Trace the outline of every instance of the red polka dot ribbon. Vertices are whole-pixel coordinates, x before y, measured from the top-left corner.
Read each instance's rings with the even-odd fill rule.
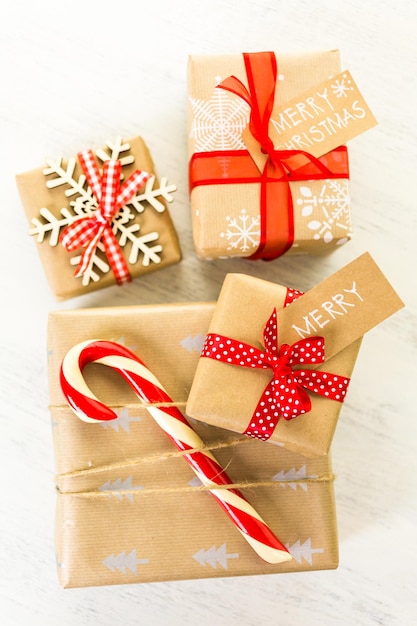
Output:
[[[111,159],[104,162],[102,175],[100,172],[92,150],[86,150],[78,154],[80,164],[85,174],[87,182],[98,203],[98,207],[92,216],[82,217],[66,227],[61,236],[61,242],[68,251],[72,251],[82,246],[86,247],[75,272],[76,277],[83,275],[91,263],[98,244],[102,241],[111,269],[119,285],[132,280],[118,240],[113,232],[112,220],[118,212],[132,197],[150,177],[149,173],[136,170],[121,186],[120,181],[122,165],[120,161]]]
[[[307,365],[318,365],[324,362],[324,338],[317,336],[302,339],[291,345],[283,344],[278,349],[278,327],[276,309],[274,309],[264,329],[264,350],[236,340],[213,333],[207,335],[201,356],[209,358],[233,365],[261,369],[270,369],[273,373],[273,377],[264,390],[247,427],[243,434],[263,440],[269,439],[273,433],[280,417],[290,420],[311,410],[311,401],[307,391],[343,403],[350,379],[331,373],[302,368]],[[294,369],[297,365],[301,369]]]

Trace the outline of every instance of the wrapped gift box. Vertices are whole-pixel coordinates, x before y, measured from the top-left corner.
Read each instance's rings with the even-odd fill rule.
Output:
[[[76,220],[92,215],[97,207],[97,202],[86,181],[78,160],[74,158],[67,159],[60,158],[47,160],[47,166],[17,175],[17,186],[30,227],[29,233],[33,236],[49,283],[57,300],[63,300],[115,284],[116,280],[100,241],[95,251],[93,261],[82,276],[74,277],[82,249],[69,253],[59,241],[65,228]],[[113,230],[132,278],[163,268],[180,261],[181,253],[178,239],[173,222],[167,208],[167,201],[172,201],[175,188],[163,177],[160,183],[155,175],[154,165],[147,146],[140,136],[125,141],[120,138],[95,151],[99,168],[109,158],[121,160],[122,168],[122,181],[127,179],[135,170],[145,171],[152,175],[129,201],[117,213],[112,221]]]
[[[106,339],[123,343],[137,354],[161,382],[176,405],[184,410],[204,339],[214,310],[214,303],[103,308],[50,313],[48,328],[49,387],[57,477],[56,544],[59,580],[64,588],[142,582],[278,573],[337,568],[338,548],[331,461],[328,456],[311,460],[293,452],[195,421],[190,421],[231,478],[292,554],[293,560],[279,565],[267,564],[254,552],[211,496],[202,490],[196,476],[126,383],[112,369],[92,364],[85,369],[86,381],[96,396],[117,411],[119,418],[112,422],[92,424],[79,420],[66,403],[59,384],[59,370],[63,357],[75,344],[88,339]]]
[[[256,370],[240,367],[235,367],[206,358],[200,358],[187,405],[187,415],[223,428],[243,433],[251,420],[252,413],[271,375],[268,370]],[[265,324],[273,309],[282,299],[283,286],[242,274],[227,274],[210,327],[209,332],[231,337],[255,346],[259,345]],[[311,411],[292,420],[280,418],[269,441],[310,456],[328,454],[342,405],[340,402],[314,395]],[[325,363],[322,368],[346,377],[351,376],[360,346],[361,340],[357,340]],[[235,315],[236,310],[244,311],[244,315]]]
[[[189,170],[193,232],[196,251],[200,257],[208,259],[233,256],[259,258],[273,258],[285,252],[293,254],[326,252],[351,239],[351,213],[349,189],[347,151],[343,146],[322,157],[322,161],[332,172],[332,177],[301,167],[291,176],[292,182],[275,179],[263,186],[261,173],[248,152],[244,133],[249,121],[250,108],[243,99],[216,85],[230,76],[235,76],[246,85],[248,81],[243,54],[221,55],[190,55],[188,69],[188,150],[190,162]],[[340,56],[337,50],[293,54],[276,53],[278,72],[275,88],[274,106],[279,107],[340,72]],[[289,145],[290,149],[309,151],[309,146],[300,139],[297,145]],[[261,209],[261,195],[273,194],[266,201],[266,217]],[[270,251],[260,243],[265,235]],[[292,199],[292,209],[287,207],[289,192]],[[262,77],[259,82],[262,86],[266,80]]]
[[[303,362],[303,358],[291,368],[296,376],[298,370],[314,371],[313,376],[322,375],[323,382],[296,385],[297,389],[302,386],[311,402],[311,408],[296,417],[284,416],[283,410],[274,412],[259,407],[263,397],[268,407],[264,393],[274,376],[270,368],[259,369],[244,362],[250,358],[250,350],[244,344],[267,353],[263,337],[264,329],[275,306],[279,308],[282,301],[282,286],[243,274],[227,274],[223,284],[209,328],[209,333],[218,349],[207,358],[204,350],[198,364],[186,408],[187,415],[215,426],[261,438],[267,425],[265,420],[276,414],[268,441],[312,457],[328,454],[344,398],[336,399],[338,386],[349,382],[364,333],[403,306],[401,301],[369,254],[365,253],[320,283],[277,313],[277,344],[281,353],[283,345],[298,346],[301,339],[309,340],[323,338],[324,362]],[[240,353],[238,364],[233,362],[226,340],[242,342],[235,350]],[[289,380],[285,371],[276,384],[276,389],[285,388]],[[320,384],[325,395],[310,392]],[[334,397],[328,397],[330,390],[335,391]],[[261,411],[270,415],[265,419]]]

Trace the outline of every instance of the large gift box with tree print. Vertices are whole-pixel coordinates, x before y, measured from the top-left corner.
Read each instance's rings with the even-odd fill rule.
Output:
[[[57,300],[63,300],[118,283],[122,284],[146,273],[166,267],[181,260],[181,252],[175,228],[166,204],[172,201],[176,187],[164,177],[158,181],[150,152],[140,136],[125,141],[118,137],[101,148],[81,151],[76,157],[48,159],[45,167],[20,174],[16,177],[18,188],[30,227],[29,232],[34,238],[50,286]]]
[[[365,253],[305,294],[289,288],[261,281],[242,275],[244,290],[236,294],[235,275],[227,275],[217,303],[205,303],[116,307],[52,312],[48,324],[49,389],[55,451],[57,495],[56,530],[57,561],[61,585],[69,587],[289,572],[338,567],[338,549],[332,474],[326,418],[334,432],[336,414],[327,408],[342,401],[361,338],[364,333],[404,305],[369,254]],[[273,564],[262,558],[238,529],[242,508],[237,510],[234,524],[218,504],[236,496],[239,490],[279,541],[288,560]],[[75,355],[73,378],[82,393],[71,400],[65,390],[71,368],[62,365],[80,344],[89,352],[98,340],[126,347],[143,362],[135,367],[118,357],[107,362],[101,347],[94,358]],[[247,419],[263,392],[268,416],[280,411],[290,429],[296,424],[295,434],[274,440],[272,427],[268,443],[259,418],[253,417],[260,429],[241,434],[240,422]],[[183,457],[200,452],[214,454],[221,468],[226,468],[230,480],[222,497],[211,498],[213,482],[203,482]],[[139,397],[125,381],[131,381],[133,377],[165,389],[159,400],[160,412],[147,391]],[[95,421],[84,409],[85,392],[100,412],[111,409],[113,421]],[[199,432],[201,450],[172,446],[190,429]],[[173,413],[174,407],[190,420],[186,427],[178,425]],[[321,396],[324,421],[313,406]],[[169,415],[169,429],[160,420],[161,411]],[[261,318],[273,306],[273,312],[265,326]],[[81,367],[88,390],[80,386]],[[315,447],[311,445],[311,430],[315,431]]]
[[[277,573],[336,568],[339,562],[331,458],[309,459],[291,451],[192,420],[191,424],[232,480],[292,555],[291,561],[273,565],[260,558],[211,496],[130,388],[112,369],[91,363],[85,371],[86,380],[95,394],[118,414],[117,420],[92,424],[79,420],[67,404],[59,383],[61,360],[76,343],[99,338],[124,344],[139,356],[164,386],[176,406],[184,411],[202,346],[214,309],[214,303],[118,307],[52,312],[49,319],[48,340],[50,401],[57,476],[56,545],[59,580],[63,588],[157,581]],[[283,306],[288,291],[283,289],[277,307]]]
[[[375,125],[376,121],[348,71],[341,72],[340,57],[337,49],[293,54],[268,52],[216,55],[190,55],[188,69],[188,153],[193,235],[197,255],[206,259],[237,256],[255,259],[273,259],[285,254],[325,253],[347,242],[352,236],[348,157],[346,143],[358,134]]]

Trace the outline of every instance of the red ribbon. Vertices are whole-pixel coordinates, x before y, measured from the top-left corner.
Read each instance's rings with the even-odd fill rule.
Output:
[[[250,116],[249,127],[252,134],[259,143],[262,151],[267,157],[261,176],[248,151],[222,151],[210,153],[198,153],[193,155],[190,165],[190,180],[192,188],[197,185],[248,182],[261,182],[260,207],[261,227],[260,242],[257,251],[248,258],[271,260],[283,255],[292,245],[294,238],[294,228],[293,207],[290,181],[329,178],[348,178],[347,150],[343,146],[319,158],[300,150],[275,150],[268,133],[270,118],[273,109],[277,75],[277,64],[274,52],[243,53],[248,83],[248,88],[235,76],[229,77],[217,86],[225,89],[242,98],[250,107]]]
[[[66,227],[61,235],[61,242],[68,251],[72,251],[84,245],[85,247],[75,273],[77,277],[83,275],[91,263],[96,249],[101,240],[111,268],[119,285],[132,280],[120,246],[112,227],[112,221],[117,212],[122,208],[150,177],[149,173],[136,170],[121,186],[120,179],[122,166],[120,161],[111,159],[104,162],[102,175],[101,175],[93,153],[90,149],[79,153],[78,157],[88,184],[98,202],[98,208],[91,217],[82,217]]]
[[[307,391],[315,393],[326,398],[342,402],[345,397],[350,379],[336,374],[308,369],[292,369],[296,366],[318,365],[324,362],[324,338],[317,336],[304,338],[291,345],[283,344],[278,349],[278,327],[276,309],[274,309],[264,329],[263,337],[265,350],[261,350],[243,342],[213,333],[207,335],[201,356],[238,366],[272,370],[273,377],[264,390],[259,400],[248,425],[243,434],[264,440],[268,439],[272,435],[280,417],[290,420],[311,410],[311,401]]]

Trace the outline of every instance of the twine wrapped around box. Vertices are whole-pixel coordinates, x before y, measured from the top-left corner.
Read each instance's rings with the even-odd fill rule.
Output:
[[[240,536],[224,514],[196,481],[193,473],[125,383],[110,370],[93,365],[85,374],[92,390],[119,414],[118,420],[101,425],[86,424],[75,417],[64,401],[58,382],[60,364],[68,349],[76,343],[99,335],[110,340],[123,338],[124,343],[140,353],[161,380],[179,408],[184,409],[204,338],[214,309],[214,304],[194,304],[104,308],[54,312],[50,315],[48,333],[50,404],[53,426],[57,481],[56,541],[59,578],[63,587],[71,587],[256,574],[335,568],[338,562],[338,554],[331,461],[329,457],[312,460],[279,447],[266,444],[193,421],[193,426],[233,480],[285,544],[293,556],[292,562],[273,566],[261,560]]]

